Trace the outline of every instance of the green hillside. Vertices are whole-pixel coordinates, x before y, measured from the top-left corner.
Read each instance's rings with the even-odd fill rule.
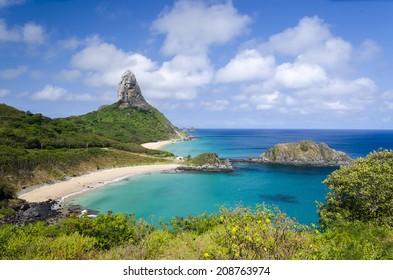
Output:
[[[84,172],[107,167],[142,164],[168,161],[163,158],[173,155],[166,152],[146,149],[139,145],[144,142],[151,142],[179,137],[175,128],[159,111],[152,107],[151,112],[140,110],[132,107],[121,109],[116,103],[93,112],[81,116],[53,119],[46,117],[41,114],[33,114],[29,111],[25,112],[0,103],[0,180],[17,189],[35,184],[53,181]]]
[[[132,142],[133,143],[140,143],[153,142],[161,140],[167,140],[173,138],[179,138],[176,129],[166,117],[156,109],[150,105],[151,112],[131,107],[119,109],[118,103],[116,103],[81,116],[68,118],[68,119],[90,131],[94,132],[98,135],[112,139],[124,143]]]

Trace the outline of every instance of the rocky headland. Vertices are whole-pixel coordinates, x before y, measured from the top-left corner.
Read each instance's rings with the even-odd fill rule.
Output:
[[[337,166],[346,165],[352,162],[352,160],[346,153],[332,149],[327,144],[323,143],[318,144],[312,141],[305,140],[294,143],[277,144],[264,153],[257,159],[255,161],[268,164],[290,165],[299,166]]]

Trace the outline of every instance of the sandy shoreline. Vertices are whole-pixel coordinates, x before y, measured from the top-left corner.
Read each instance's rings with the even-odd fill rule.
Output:
[[[176,142],[178,140],[167,140],[163,141],[153,142],[141,144],[144,148],[150,149],[154,149],[158,150],[164,147],[165,146]]]
[[[24,199],[30,202],[42,202],[50,199],[57,200],[87,191],[100,186],[132,176],[154,172],[159,172],[174,169],[180,165],[174,164],[162,164],[160,165],[152,165],[136,166],[108,169],[103,170],[83,175],[69,179],[69,180],[43,186],[24,193],[19,196],[19,198]]]

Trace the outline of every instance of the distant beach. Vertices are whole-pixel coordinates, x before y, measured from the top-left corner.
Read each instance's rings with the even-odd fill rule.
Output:
[[[164,141],[152,142],[141,144],[144,148],[151,149],[156,149],[158,150],[164,147],[165,146],[170,144],[174,142],[173,140],[166,140]]]
[[[175,140],[168,140],[155,142],[151,142],[142,144],[140,145],[144,147],[144,148],[151,149],[155,149],[157,150],[161,149],[166,146],[170,144],[175,143],[182,141],[183,140],[177,139],[173,139]]]
[[[128,177],[154,172],[160,172],[168,170],[174,169],[180,165],[174,164],[162,164],[158,165],[154,165],[134,166],[101,170],[72,178],[68,180],[46,185],[32,190],[19,195],[19,198],[24,199],[30,202],[42,202],[50,199],[57,200],[77,194],[105,185],[109,183],[121,180]]]

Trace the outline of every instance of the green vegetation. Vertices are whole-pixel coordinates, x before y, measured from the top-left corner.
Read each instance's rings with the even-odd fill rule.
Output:
[[[330,189],[325,203],[319,205],[320,227],[302,225],[291,219],[277,209],[259,206],[254,209],[241,207],[231,210],[222,208],[218,214],[192,216],[185,218],[174,218],[168,223],[155,227],[128,214],[100,215],[94,219],[73,216],[55,224],[38,223],[26,225],[0,225],[0,259],[393,259],[393,151],[378,151],[370,154],[364,159],[360,159],[332,173],[324,182]],[[82,116],[59,119],[51,119],[38,114],[20,111],[0,103],[0,205],[0,219],[13,213],[17,201],[13,198],[15,191],[23,187],[62,179],[89,171],[111,167],[172,162],[171,153],[144,149],[138,144],[177,137],[177,132],[163,115],[153,108],[151,112],[141,111],[134,108],[120,109],[114,104]],[[206,153],[186,161],[187,165],[217,165],[218,156],[213,153]],[[308,146],[300,145],[300,151],[313,152]],[[273,158],[280,157],[279,151],[273,147]]]
[[[322,233],[312,227],[301,225],[277,210],[258,205],[255,210],[241,207],[231,210],[223,208],[218,214],[203,214],[195,217],[181,218],[173,218],[170,223],[154,227],[141,220],[136,220],[134,216],[125,214],[100,215],[94,219],[86,217],[70,217],[55,225],[46,225],[42,222],[24,226],[4,225],[0,227],[0,259],[393,259],[393,232],[391,228],[358,222],[352,223],[343,223]]]
[[[148,164],[167,163],[172,163],[171,159],[143,154],[134,153],[126,151],[108,148],[70,149],[62,148],[64,149],[46,150],[19,150],[19,154],[17,153],[0,158],[0,174],[10,186],[14,186],[21,190],[22,187],[45,183],[49,183],[57,180],[61,180],[71,176],[76,176],[91,171],[108,168]]]
[[[324,182],[329,185],[331,191],[327,196],[326,203],[319,206],[321,227],[301,225],[277,209],[259,205],[254,209],[241,207],[232,210],[223,208],[216,214],[204,214],[182,218],[174,218],[168,223],[163,223],[158,227],[152,226],[142,220],[136,220],[133,215],[119,214],[100,215],[94,219],[72,216],[56,224],[47,225],[42,222],[23,226],[7,225],[0,226],[0,259],[227,259],[231,260],[262,259],[286,260],[291,259],[317,260],[334,259],[368,259],[372,260],[393,259],[393,228],[391,224],[392,188],[392,167],[393,151],[380,151],[371,153],[364,159],[360,159],[332,173]],[[12,207],[0,206],[0,215],[12,214]],[[210,155],[206,154],[196,161],[208,159]],[[382,199],[379,205],[377,199]],[[4,184],[3,189],[8,191]]]
[[[328,227],[336,222],[345,221],[352,222],[356,221],[369,222],[379,225],[393,226],[393,151],[383,150],[370,153],[366,158],[361,158],[347,166],[343,166],[338,170],[332,173],[323,183],[329,187],[330,191],[327,196],[324,204],[320,205],[319,212],[321,226]]]
[[[118,104],[116,103],[99,110],[82,116],[65,118],[53,119],[37,114],[20,111],[4,104],[0,104],[0,176],[6,185],[16,190],[36,184],[46,183],[98,169],[119,166],[149,164],[169,162],[168,157],[173,157],[171,153],[143,148],[139,143],[173,138],[177,136],[176,130],[168,120],[153,107],[151,112],[140,111],[134,108],[119,109]],[[0,195],[5,188],[0,185]]]
[[[0,179],[0,201],[2,200],[9,199],[13,198],[15,194],[15,192],[13,188],[7,185],[4,181]]]
[[[118,104],[116,103],[98,110],[81,116],[68,118],[88,130],[108,138],[116,140],[122,143],[129,143],[129,142],[141,144],[147,142],[152,142],[174,138],[179,138],[173,125],[165,118],[165,116],[156,109],[151,106],[151,112],[139,110],[133,107],[119,109]]]
[[[218,155],[215,153],[207,152],[209,153],[204,153],[197,156],[193,158],[189,158],[185,163],[188,165],[198,166],[207,165],[214,165],[220,162],[219,158],[218,160]]]

